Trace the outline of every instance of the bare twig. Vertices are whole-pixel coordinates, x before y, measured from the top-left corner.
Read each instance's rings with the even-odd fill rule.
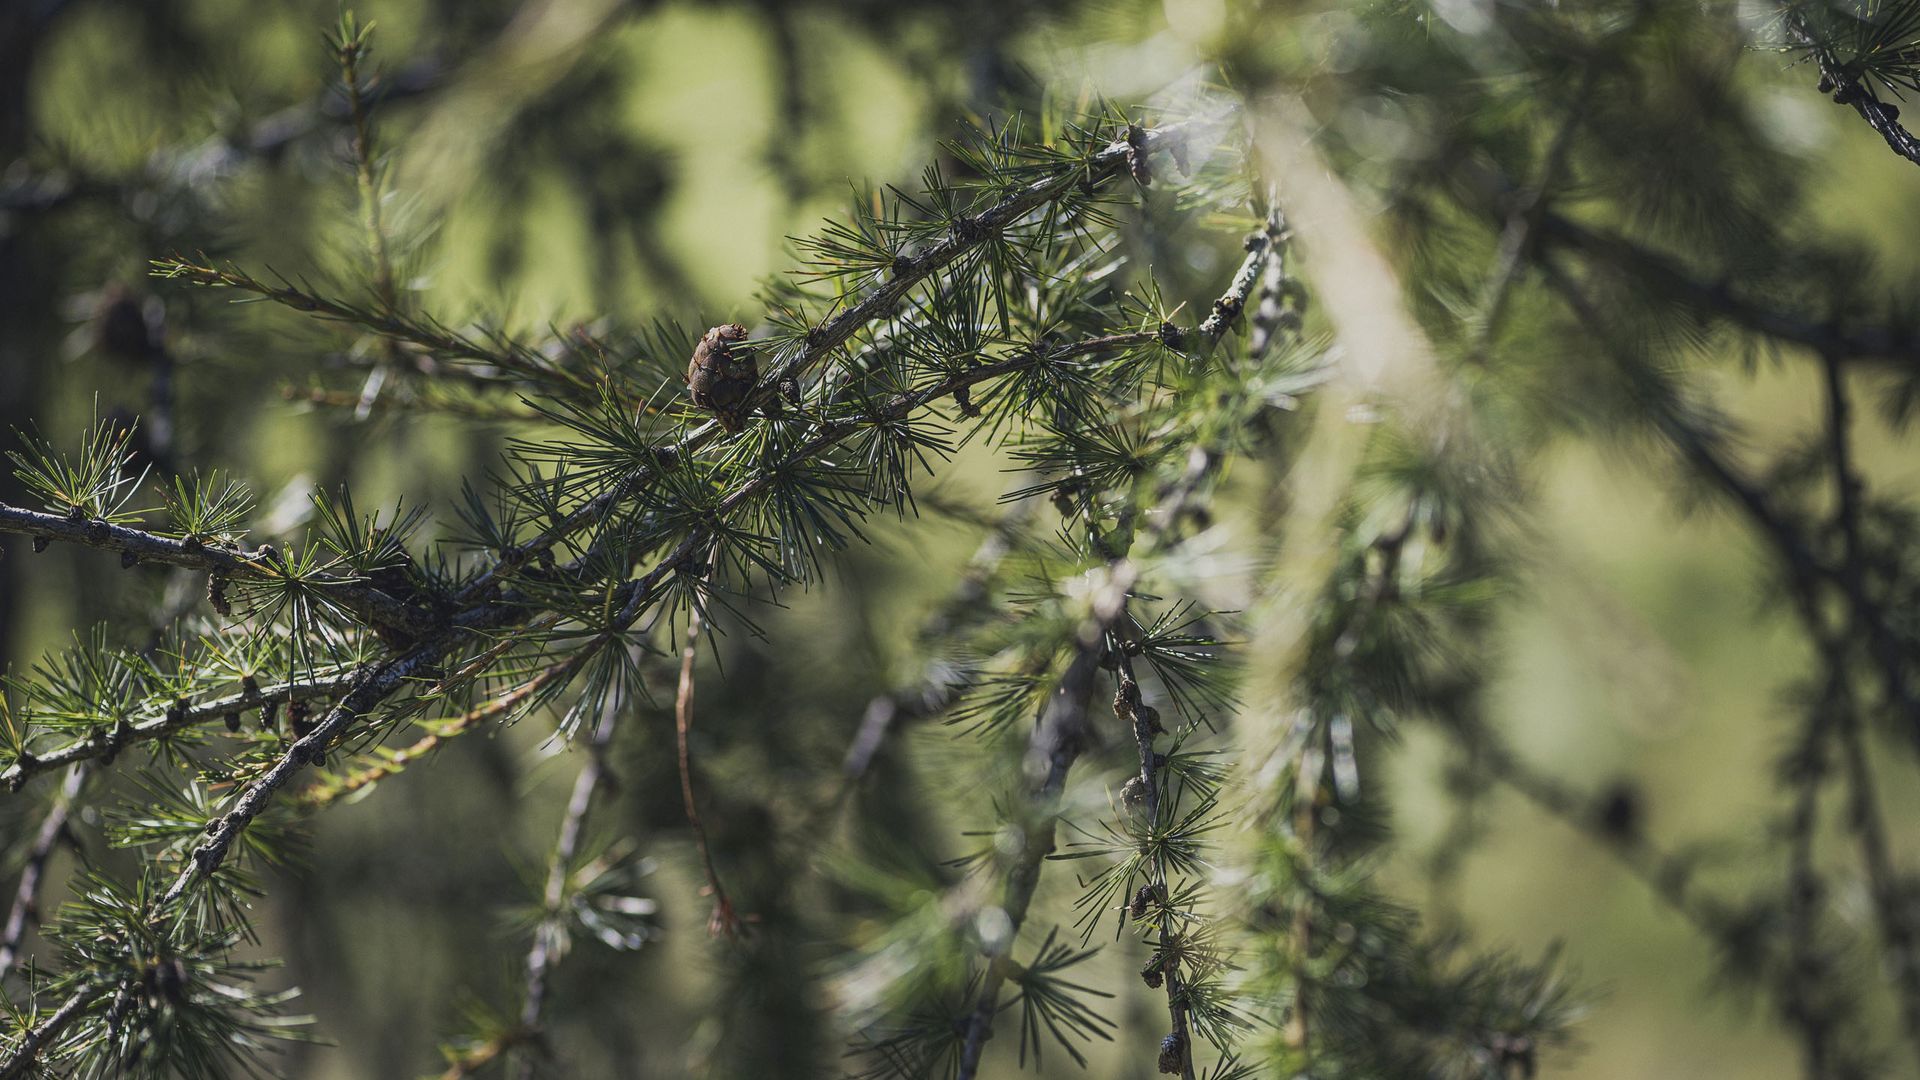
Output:
[[[708,922],[709,933],[715,936],[735,937],[741,932],[742,924],[721,882],[713,860],[703,820],[700,815],[694,786],[690,737],[693,714],[698,639],[703,623],[700,605],[696,603],[690,606],[685,640],[683,644],[675,707],[678,769],[685,811],[695,839],[713,906]],[[716,552],[710,553],[708,563],[710,568]]]
[[[927,664],[918,682],[872,698],[863,714],[862,722],[845,755],[841,772],[849,786],[864,777],[876,754],[900,721],[935,716],[955,704],[967,684],[965,674],[948,661],[936,658]],[[936,642],[944,638],[962,614],[980,604],[986,597],[989,582],[1011,546],[1013,536],[1029,512],[1030,502],[1019,502],[996,521],[968,563],[957,586],[915,635],[920,642]]]
[[[549,866],[542,902],[543,918],[537,927],[525,964],[525,995],[519,1022],[521,1031],[538,1047],[549,976],[564,951],[567,937],[564,912],[570,878],[592,804],[607,774],[606,755],[620,712],[628,705],[620,693],[609,693],[587,742],[588,760],[577,775]],[[522,1056],[516,1074],[522,1080],[529,1080],[534,1075],[536,1060],[534,1053]]]
[[[88,773],[86,765],[73,765],[42,821],[29,848],[13,902],[0,937],[0,979],[12,971],[18,964],[28,925],[40,921],[39,895],[48,862],[66,833],[68,819]]]

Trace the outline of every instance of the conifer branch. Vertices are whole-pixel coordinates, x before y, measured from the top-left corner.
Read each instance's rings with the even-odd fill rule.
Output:
[[[1736,912],[1721,899],[1699,893],[1693,886],[1694,869],[1690,861],[1660,849],[1639,827],[1617,828],[1607,827],[1596,801],[1580,795],[1557,778],[1526,764],[1490,731],[1449,728],[1450,734],[1472,747],[1491,778],[1517,792],[1552,817],[1590,837],[1631,874],[1645,883],[1654,896],[1713,942],[1737,947],[1742,944],[1732,936],[1739,928]]]
[[[1116,716],[1131,731],[1136,745],[1146,820],[1156,827],[1162,822],[1160,756],[1153,746],[1158,727],[1157,714],[1144,705],[1127,645],[1136,644],[1130,638],[1122,641],[1118,659],[1119,688],[1114,701]],[[1171,1044],[1182,1080],[1193,1080],[1192,1041],[1189,1029],[1185,996],[1173,931],[1162,915],[1157,948],[1168,956],[1161,972],[1169,1017]],[[1163,851],[1155,857],[1147,886],[1162,905],[1170,903],[1173,892]],[[1138,625],[1124,611],[1120,626]],[[1161,1072],[1169,1072],[1162,1063]]]
[[[1902,642],[1884,606],[1867,593],[1860,578],[1817,557],[1807,537],[1774,506],[1763,490],[1728,460],[1712,438],[1671,409],[1657,411],[1652,422],[1680,454],[1742,511],[1783,562],[1790,590],[1810,596],[1823,581],[1837,587],[1877,666],[1887,703],[1916,739],[1920,739],[1920,696],[1915,696],[1909,676],[1910,650]],[[1542,265],[1555,289],[1606,350],[1624,365],[1637,365],[1637,359],[1626,354],[1598,310],[1573,279],[1555,260],[1547,259]]]
[[[178,703],[160,714],[129,723],[106,734],[81,737],[47,751],[25,755],[0,773],[0,783],[16,791],[27,779],[50,770],[112,756],[131,746],[160,739],[242,712],[288,702],[304,702],[339,696],[352,686],[356,671],[350,670],[301,680],[267,684],[261,687],[198,702]]]
[[[802,347],[774,364],[739,408],[743,415],[776,396],[782,384],[796,380],[826,360],[863,326],[890,316],[916,286],[1051,201],[1067,195],[1081,183],[1091,188],[1123,172],[1136,150],[1122,138],[1079,165],[1062,165],[1052,175],[1031,182],[979,214],[954,223],[952,235],[920,252],[906,254],[896,261],[889,279],[806,333]],[[614,508],[634,497],[656,479],[660,466],[642,467],[573,511],[555,526],[504,553],[498,563],[462,591],[462,602],[484,595],[505,573],[523,565],[574,534],[607,517]],[[706,420],[686,433],[672,445],[657,447],[655,453],[663,464],[681,460],[727,433],[719,420]],[[1142,134],[1142,149],[1163,147],[1190,134],[1191,125],[1171,125]],[[959,382],[955,388],[971,386],[973,382]]]
[[[340,68],[352,136],[351,149],[357,186],[374,274],[373,285],[375,297],[389,309],[397,307],[397,297],[392,264],[381,214],[380,195],[372,148],[370,102],[363,86],[360,64],[370,51],[369,38],[373,25],[360,26],[349,10],[342,15],[338,36],[332,42]]]
[[[1700,278],[1672,256],[1549,210],[1539,215],[1540,237],[1552,246],[1574,251],[1605,264],[1651,288],[1766,337],[1810,349],[1815,355],[1848,361],[1878,363],[1904,371],[1920,369],[1920,334],[1889,325],[1843,323],[1810,317],[1743,294],[1732,279],[1711,281]]]
[[[1829,699],[1833,701],[1850,802],[1849,823],[1855,834],[1866,871],[1879,933],[1889,958],[1892,978],[1899,993],[1902,1025],[1908,1040],[1920,1053],[1920,945],[1915,939],[1907,888],[1895,867],[1871,767],[1865,752],[1861,718],[1846,681],[1848,672],[1844,651],[1837,643],[1823,645],[1830,668]],[[1840,573],[1849,597],[1864,597],[1867,555],[1860,522],[1861,481],[1855,470],[1851,443],[1852,411],[1844,374],[1839,364],[1829,359],[1824,365],[1827,408],[1826,436],[1836,493],[1836,517],[1842,539],[1843,561]],[[1855,635],[1872,642],[1879,632],[1873,624],[1872,609],[1857,605],[1851,610]],[[1905,703],[1899,699],[1904,685],[1885,668],[1887,703],[1905,714]],[[1810,633],[1820,634],[1817,612],[1810,603],[1805,610]]]
[[[206,572],[217,577],[280,581],[285,573],[265,552],[250,552],[193,538],[176,539],[105,521],[44,513],[0,503],[0,532],[32,536],[36,542],[57,541],[121,553],[124,561],[158,563]],[[371,625],[412,637],[422,636],[438,624],[432,612],[376,587],[355,575],[320,572],[303,576],[302,583],[324,591],[327,597]]]
[[[197,260],[179,256],[154,261],[153,272],[162,278],[182,280],[205,287],[221,287],[245,293],[318,318],[352,325],[387,339],[403,342],[438,360],[475,361],[558,390],[591,395],[596,388],[588,376],[550,362],[532,350],[497,333],[485,340],[450,328],[431,319],[402,312],[377,301],[371,306],[328,295],[283,279],[273,282],[259,278],[232,264],[217,265],[202,255]]]
[[[1880,101],[1859,74],[1842,65],[1809,26],[1802,1],[1787,4],[1784,22],[1789,37],[1804,49],[1815,62],[1820,74],[1820,91],[1831,95],[1834,102],[1849,105],[1884,140],[1891,151],[1920,166],[1920,140],[1899,123],[1897,107]]]
[[[408,649],[362,667],[350,677],[346,692],[307,735],[294,741],[281,758],[250,783],[229,812],[212,823],[208,835],[159,901],[163,908],[179,902],[193,881],[212,874],[224,861],[238,837],[303,765],[322,759],[331,745],[354,723],[371,714],[386,698],[435,664],[467,634],[503,626],[528,617],[529,612],[504,603],[470,605],[454,617],[452,625]],[[1052,361],[1160,340],[1158,329],[1106,335],[1041,353],[1030,352],[968,369],[919,391],[901,394],[874,413],[876,419],[900,418],[957,390],[1022,369],[1044,359]],[[621,603],[616,628],[629,627],[658,595],[663,580],[707,541],[697,529],[647,574],[615,590]],[[859,421],[848,420],[822,425],[820,432],[790,455],[793,461],[805,460],[840,442],[865,425]],[[735,490],[714,509],[721,518],[771,483],[772,473],[763,473]],[[1078,750],[1056,745],[1054,761],[1061,779]],[[1084,727],[1085,701],[1080,702],[1076,731]],[[1075,725],[1069,716],[1054,727]]]
[[[1508,302],[1529,256],[1537,244],[1537,233],[1550,205],[1548,197],[1560,182],[1596,76],[1596,69],[1590,61],[1584,65],[1573,109],[1557,126],[1539,173],[1525,189],[1516,193],[1507,208],[1496,251],[1494,266],[1483,289],[1470,330],[1469,356],[1482,360],[1506,313]]]
[[[178,902],[195,879],[212,874],[224,861],[241,832],[264,811],[272,797],[305,763],[322,760],[333,743],[350,725],[371,713],[383,700],[440,659],[453,632],[444,630],[440,635],[393,657],[361,668],[351,677],[350,688],[307,735],[293,741],[284,754],[246,789],[230,811],[213,825],[206,840],[192,851],[191,858],[162,897],[161,906],[168,907]]]
[[[1089,617],[1078,628],[1070,661],[1031,735],[1025,763],[1027,816],[1021,847],[1007,873],[1000,907],[1010,922],[1003,944],[987,952],[987,967],[966,1026],[956,1080],[971,1080],[976,1075],[1000,1005],[998,997],[1013,967],[1009,954],[1025,921],[1045,859],[1055,851],[1057,804],[1072,766],[1093,741],[1088,709],[1102,662],[1117,645],[1116,633],[1128,620],[1128,599],[1142,571],[1138,561],[1115,552],[1109,558],[1104,581],[1094,593]],[[1198,443],[1190,448],[1184,473],[1161,491],[1138,542],[1151,549],[1167,544],[1190,517],[1197,494],[1220,464],[1219,450]],[[1265,231],[1248,237],[1247,255],[1199,331],[1215,343],[1236,323],[1277,238]],[[1191,1045],[1177,977],[1166,980],[1177,1073],[1191,1080]],[[1142,749],[1142,779],[1154,793],[1156,760],[1149,731]],[[1135,701],[1126,711],[1135,720],[1136,737],[1145,720]],[[1115,709],[1126,699],[1123,689]]]
[[[1825,884],[1814,863],[1819,801],[1826,770],[1823,744],[1830,719],[1817,709],[1809,717],[1786,776],[1795,793],[1789,823],[1788,866],[1783,907],[1787,915],[1788,953],[1793,975],[1781,982],[1785,995],[1781,1009],[1801,1037],[1805,1076],[1814,1079],[1832,1076],[1839,1023],[1830,1002],[1820,993],[1826,981],[1816,935]],[[1830,685],[1828,699],[1834,695]]]
[[[482,704],[452,718],[435,722],[421,722],[429,733],[399,750],[384,754],[381,760],[337,778],[316,783],[301,792],[297,800],[309,809],[323,807],[400,773],[413,763],[427,756],[450,740],[510,714],[524,702],[534,697],[555,681],[571,677],[592,655],[591,650],[583,650],[565,660],[547,667],[530,679]]]
[[[56,1011],[44,1021],[23,1031],[0,1064],[0,1080],[14,1080],[25,1075],[40,1053],[56,1042],[74,1022],[90,1008],[109,988],[84,986],[65,999]]]
[[[999,907],[1009,922],[1003,942],[986,954],[987,966],[972,1010],[964,1020],[965,1034],[955,1080],[974,1080],[1000,1007],[999,994],[1015,968],[1010,954],[1031,904],[1045,859],[1055,850],[1057,807],[1069,771],[1093,738],[1087,718],[1110,623],[1101,621],[1097,612],[1076,635],[1073,656],[1036,724],[1025,759],[1027,819],[1022,827],[1022,844],[1007,872]],[[1108,618],[1118,618],[1118,609],[1112,609]]]
[[[308,735],[294,742],[283,757],[250,785],[231,812],[221,819],[164,897],[164,903],[173,904],[197,875],[209,874],[222,863],[235,838],[265,807],[276,790],[307,762],[320,760],[335,738],[417,674],[433,666],[468,633],[509,625],[531,617],[531,611],[502,602],[469,606],[453,618],[451,627],[404,651],[363,667],[351,679],[349,690]],[[662,582],[713,539],[696,529],[645,575],[617,588],[614,595],[619,606],[613,629],[624,630],[659,596]],[[1028,353],[968,369],[921,391],[900,394],[873,414],[876,420],[900,418],[959,389],[1039,363],[1042,354]],[[1055,360],[1158,341],[1159,331],[1138,331],[1090,339],[1043,354],[1048,359]],[[819,433],[788,456],[791,462],[806,461],[866,426],[860,421],[847,420],[823,425]],[[773,483],[774,473],[765,471],[734,490],[713,509],[720,519]]]

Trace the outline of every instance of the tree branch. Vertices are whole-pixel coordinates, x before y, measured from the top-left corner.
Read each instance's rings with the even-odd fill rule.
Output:
[[[267,558],[215,544],[175,539],[121,525],[44,513],[0,503],[0,532],[30,535],[37,543],[54,540],[122,553],[123,558],[193,569],[228,578],[276,580],[284,573]],[[410,637],[420,637],[438,625],[432,612],[395,597],[353,576],[317,573],[302,580],[326,592],[326,597],[374,627],[396,631]]]
[[[1653,418],[1660,431],[1701,474],[1732,499],[1783,561],[1791,590],[1812,590],[1822,580],[1838,587],[1878,667],[1889,707],[1897,712],[1916,739],[1920,739],[1920,697],[1916,697],[1908,677],[1909,652],[1882,606],[1867,594],[1860,576],[1819,560],[1805,536],[1775,508],[1762,489],[1738,471],[1704,433],[1664,411]],[[1541,262],[1551,282],[1575,314],[1602,345],[1623,364],[1635,363],[1611,335],[1609,324],[1568,273],[1553,259]]]
[[[84,987],[71,994],[46,1021],[25,1031],[6,1059],[0,1062],[0,1080],[11,1080],[23,1076],[41,1051],[57,1039],[105,990]]]
[[[549,974],[564,952],[567,935],[563,913],[570,877],[592,803],[607,774],[606,757],[618,716],[626,704],[621,694],[609,693],[587,743],[588,759],[576,778],[548,870],[542,904],[544,917],[537,927],[525,964],[525,995],[519,1025],[526,1038],[538,1044]],[[523,1080],[532,1080],[536,1059],[530,1054],[522,1056],[515,1074]]]
[[[43,819],[27,854],[13,903],[0,936],[0,979],[17,967],[29,923],[40,923],[39,893],[48,861],[67,832],[68,819],[79,792],[86,781],[88,770],[84,765],[74,765]]]
[[[1679,301],[1716,314],[1761,335],[1808,348],[1818,354],[1853,361],[1877,361],[1903,371],[1920,370],[1920,337],[1872,325],[1845,325],[1776,308],[1741,294],[1730,280],[1710,281],[1699,278],[1673,257],[1617,235],[1583,225],[1559,213],[1546,210],[1539,217],[1540,237],[1552,244],[1575,251],[1637,277]]]
[[[697,602],[690,605],[685,641],[682,647],[675,706],[677,763],[685,813],[693,833],[709,892],[714,905],[707,924],[709,933],[714,936],[736,937],[741,931],[741,923],[723,886],[714,863],[703,820],[700,815],[694,786],[690,740],[695,690],[695,669],[698,640],[703,624],[700,606]],[[708,564],[710,572],[718,551],[709,553]]]
[[[353,670],[335,675],[296,683],[284,682],[169,709],[163,714],[131,723],[110,736],[88,735],[46,752],[24,756],[0,773],[0,782],[16,791],[28,778],[60,767],[111,756],[130,746],[163,738],[228,715],[286,701],[306,701],[337,696],[353,684]]]
[[[1845,652],[1838,641],[1823,645],[1830,669],[1830,696],[1838,707],[1837,726],[1850,799],[1850,823],[1856,835],[1867,876],[1880,935],[1891,961],[1892,977],[1900,997],[1902,1022],[1907,1038],[1920,1053],[1920,964],[1903,884],[1892,859],[1885,822],[1878,803],[1872,771],[1865,752],[1861,718],[1846,684],[1848,673]],[[1854,469],[1851,445],[1851,407],[1841,366],[1830,360],[1824,365],[1827,406],[1827,437],[1836,493],[1836,516],[1843,542],[1842,577],[1850,595],[1865,596],[1866,551],[1858,513],[1862,484]],[[1882,668],[1888,704],[1902,709],[1904,684],[1895,677],[1897,669]],[[1853,629],[1870,643],[1878,640],[1865,608],[1852,608]],[[1805,611],[1810,633],[1821,635],[1818,611],[1809,603]]]
[[[1789,36],[1803,46],[1815,62],[1821,74],[1821,92],[1831,93],[1835,102],[1849,105],[1879,134],[1893,152],[1920,166],[1920,141],[1899,123],[1897,110],[1878,100],[1861,78],[1846,69],[1814,36],[1798,4],[1788,4],[1784,20]]]

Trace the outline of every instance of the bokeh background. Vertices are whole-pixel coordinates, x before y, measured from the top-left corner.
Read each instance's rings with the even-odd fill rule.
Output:
[[[370,0],[385,96],[376,115],[405,287],[450,323],[482,313],[525,335],[596,320],[753,321],[756,283],[793,265],[783,237],[810,230],[860,183],[910,181],[960,118],[1039,99],[1162,103],[1235,75],[1283,96],[1290,80],[1335,65],[1345,5],[1166,0],[620,4],[605,0]],[[353,280],[364,258],[346,137],[321,36],[338,16],[333,2],[18,0],[0,7],[0,430],[28,426],[69,441],[96,415],[168,413],[172,465],[229,468],[264,492],[261,534],[297,526],[309,489],[351,482],[364,506],[397,498],[443,509],[501,450],[501,427],[483,417],[355,408],[362,363],[354,337],[146,276],[148,259],[193,250],[319,280]],[[652,855],[665,935],[635,955],[579,948],[556,981],[553,1036],[578,1076],[818,1076],[836,1060],[815,901],[833,891],[832,850],[865,841],[822,828],[808,810],[873,695],[913,675],[908,639],[977,542],[978,527],[932,511],[920,521],[876,523],[872,547],[848,552],[825,588],[764,613],[765,638],[730,633],[697,732],[725,875],[769,930],[743,949],[710,942],[673,770],[670,697],[617,745],[618,794],[606,825],[640,838]],[[1495,700],[1500,725],[1526,760],[1582,791],[1619,794],[1669,849],[1699,849],[1709,879],[1739,887],[1778,869],[1753,857],[1779,825],[1772,777],[1793,726],[1782,689],[1810,662],[1786,615],[1755,600],[1765,559],[1736,521],[1676,501],[1660,464],[1606,444],[1557,439],[1536,459],[1520,595],[1504,616]],[[513,910],[531,900],[575,766],[534,723],[449,745],[435,761],[315,820],[305,866],[282,874],[264,905],[262,952],[285,957],[328,1044],[294,1051],[286,1070],[303,1079],[432,1074],[440,1043],[469,1009],[510,1002],[525,944]],[[1757,1000],[1722,987],[1709,947],[1602,848],[1498,789],[1479,807],[1477,843],[1456,867],[1434,870],[1455,821],[1443,746],[1415,730],[1394,751],[1392,803],[1399,837],[1382,872],[1394,893],[1476,942],[1532,955],[1557,944],[1590,998],[1577,1049],[1541,1063],[1548,1077],[1787,1077],[1798,1061]],[[1821,229],[1872,246],[1893,279],[1920,270],[1920,176],[1779,54],[1732,44],[1740,101],[1783,146],[1825,162],[1809,203]],[[32,556],[11,536],[0,569],[0,657],[23,667],[91,621],[139,622],[187,585],[78,549]],[[1717,368],[1715,388],[1758,444],[1793,440],[1818,423],[1815,368],[1765,359]],[[1375,205],[1302,148],[1287,176],[1309,205],[1342,205],[1344,225],[1299,224],[1310,279],[1367,236]],[[101,339],[99,312],[129,296],[165,331],[171,371],[119,355]],[[1912,755],[1881,756],[1899,857],[1920,859]],[[1405,141],[1386,120],[1336,99],[1280,110],[1305,129],[1377,127],[1383,156]],[[995,461],[969,453],[929,488],[938,502],[981,502],[1007,484]],[[1920,459],[1872,426],[1862,456],[1875,486],[1912,490]],[[1150,1030],[1155,1003],[1128,977],[1110,1013]],[[1195,246],[1193,274],[1231,265],[1232,229]],[[1382,363],[1364,311],[1327,329]],[[1101,1054],[1088,1075],[1144,1076],[1150,1056]],[[909,825],[958,854],[947,819]],[[935,732],[916,732],[902,756],[940,754]],[[1870,908],[1863,891],[1837,902],[1864,929]],[[945,808],[961,821],[978,793],[948,792]],[[1232,520],[1251,536],[1266,526],[1249,507]],[[17,805],[4,803],[0,829],[24,828]]]

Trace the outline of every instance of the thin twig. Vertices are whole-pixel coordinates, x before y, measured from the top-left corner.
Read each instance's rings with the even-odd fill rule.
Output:
[[[28,851],[13,903],[0,936],[0,979],[17,967],[29,923],[38,923],[40,919],[39,895],[48,862],[67,832],[67,822],[78,795],[87,778],[88,767],[77,764],[70,768],[66,778],[47,811]]]
[[[1115,698],[1115,715],[1132,732],[1138,755],[1138,774],[1142,784],[1145,818],[1151,831],[1161,828],[1160,771],[1161,757],[1153,746],[1157,728],[1143,704],[1132,661],[1123,643],[1118,652],[1119,689]],[[1161,971],[1170,1024],[1170,1035],[1179,1049],[1180,1074],[1184,1080],[1193,1080],[1194,1076],[1185,989],[1179,967],[1175,937],[1163,916],[1157,929],[1159,950],[1167,956]],[[1173,894],[1163,848],[1156,850],[1148,886],[1163,905],[1169,903]],[[1123,607],[1117,627],[1137,626]]]
[[[446,741],[467,733],[510,712],[555,680],[570,677],[590,654],[583,650],[567,660],[545,668],[531,679],[509,691],[458,716],[435,722],[419,722],[429,731],[422,738],[372,764],[334,780],[315,784],[299,793],[298,801],[308,809],[325,806],[403,771],[411,764],[441,747]]]
[[[538,1047],[549,976],[566,949],[568,935],[565,918],[568,885],[593,801],[607,775],[606,754],[620,714],[627,704],[620,693],[608,693],[587,743],[588,760],[577,775],[549,866],[542,901],[543,918],[535,931],[525,964],[525,995],[519,1022],[522,1033]],[[535,1074],[536,1056],[530,1053],[522,1056],[515,1074],[522,1080],[529,1080]]]
[[[736,937],[741,931],[742,925],[722,884],[713,860],[704,824],[699,812],[693,778],[690,738],[693,713],[698,638],[703,626],[700,603],[690,605],[685,641],[682,648],[675,708],[678,770],[685,812],[696,842],[707,884],[714,905],[708,921],[708,932],[715,936]],[[709,569],[717,553],[717,547],[708,557]]]
[[[871,698],[863,714],[862,722],[844,757],[841,772],[847,787],[864,777],[884,742],[901,721],[939,715],[956,702],[968,683],[965,673],[947,660],[936,658],[927,663],[919,680],[912,684]],[[963,570],[958,584],[914,636],[920,642],[937,642],[945,639],[961,616],[981,604],[987,596],[988,586],[1004,557],[1011,550],[1013,536],[1030,511],[1031,502],[1018,502],[996,521]]]

